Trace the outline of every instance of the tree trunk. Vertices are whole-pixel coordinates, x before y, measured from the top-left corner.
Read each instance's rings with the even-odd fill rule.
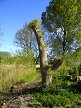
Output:
[[[46,51],[46,46],[43,39],[43,36],[41,31],[40,28],[33,28],[33,31],[34,31],[35,35],[36,35],[37,43],[38,43],[38,47],[39,47],[39,57],[40,57],[40,69],[41,69],[42,83],[43,85],[47,85],[52,82],[51,81],[50,82],[48,81],[49,79],[48,79],[48,76],[49,76],[47,70],[48,70],[48,58],[47,58],[47,51]],[[49,83],[48,83],[49,82]]]
[[[64,29],[64,33],[63,42],[62,46],[63,44],[63,56],[65,54],[66,48],[66,38],[65,40],[66,35],[66,31]]]
[[[33,20],[30,24],[29,22],[28,28],[33,30],[34,34],[35,34],[38,46],[39,50],[40,66],[42,79],[42,84],[47,86],[48,85],[52,82],[52,76],[48,74],[48,60],[47,55],[46,46],[43,39],[43,35],[40,29],[39,22],[36,18],[35,20]]]

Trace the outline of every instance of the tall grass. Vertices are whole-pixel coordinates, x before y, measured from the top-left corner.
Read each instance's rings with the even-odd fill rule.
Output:
[[[38,78],[36,77],[40,74],[38,73],[37,73],[34,67],[35,66],[27,65],[23,65],[9,64],[0,64],[0,91],[4,91],[9,89],[11,86],[17,82],[25,83],[28,82],[32,81],[33,79]]]

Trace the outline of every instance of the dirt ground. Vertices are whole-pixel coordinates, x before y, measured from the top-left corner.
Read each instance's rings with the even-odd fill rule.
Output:
[[[6,100],[4,97],[5,102],[4,100],[0,108],[34,108],[33,100],[34,102],[33,94],[36,90],[38,87],[38,82],[36,81],[32,81],[32,82],[28,84],[23,84],[25,85],[17,83],[11,87],[10,91],[9,92],[11,95],[10,99]]]

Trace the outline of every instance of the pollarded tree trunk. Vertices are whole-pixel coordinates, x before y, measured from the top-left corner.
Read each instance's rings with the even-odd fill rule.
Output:
[[[43,35],[39,27],[38,22],[39,24],[38,20],[35,20],[29,24],[29,29],[30,27],[33,31],[36,37],[39,49],[40,65],[41,72],[42,80],[42,84],[45,85],[49,85],[52,81],[52,77],[48,74],[47,69],[48,71],[48,61],[47,54],[46,47],[45,43],[43,39]]]
[[[42,84],[46,84],[47,79],[46,81],[47,74],[48,62],[48,61],[46,49],[46,46],[43,40],[42,34],[39,28],[34,28],[33,30],[36,36],[37,41],[39,49],[40,65],[41,72],[42,78]]]

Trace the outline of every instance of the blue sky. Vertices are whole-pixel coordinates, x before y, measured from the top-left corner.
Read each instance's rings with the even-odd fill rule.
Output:
[[[18,29],[22,28],[25,23],[28,23],[32,21],[33,19],[38,18],[40,21],[41,17],[41,13],[44,11],[45,11],[46,6],[48,5],[50,0],[0,0],[0,17],[1,31],[3,32],[3,36],[0,37],[0,42],[1,46],[0,47],[0,51],[4,51],[15,52],[15,50],[19,49],[18,47],[14,45],[14,43],[15,35]]]

